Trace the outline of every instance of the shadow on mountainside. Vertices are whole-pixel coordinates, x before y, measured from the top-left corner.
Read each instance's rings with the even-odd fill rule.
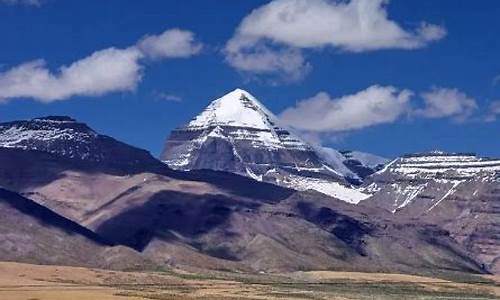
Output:
[[[269,203],[277,203],[287,198],[296,192],[295,190],[284,188],[273,184],[262,182],[258,182],[253,179],[232,173],[209,170],[177,171],[170,169],[165,166],[166,169],[158,170],[165,175],[175,179],[204,182],[209,183],[238,196],[262,200]]]
[[[145,160],[142,164],[131,164],[121,163],[120,160],[104,162],[91,162],[83,160],[67,158],[40,151],[25,150],[5,148],[0,148],[0,180],[0,184],[9,189],[18,191],[27,188],[44,186],[64,176],[63,172],[68,171],[83,172],[93,174],[99,174],[100,173],[119,176],[141,173],[151,169],[158,168],[159,162],[153,158]],[[127,157],[121,159],[123,162]]]
[[[222,195],[196,195],[173,191],[163,191],[154,195],[143,205],[131,208],[107,220],[96,229],[96,233],[118,244],[128,246],[142,252],[153,239],[160,239],[166,241],[172,241],[178,238],[172,232],[177,233],[188,239],[195,238],[223,225],[235,211],[248,210],[256,210],[262,203],[231,199]]]
[[[33,201],[23,197],[16,193],[5,190],[0,188],[0,205],[6,205],[20,212],[37,220],[41,224],[48,227],[54,227],[60,229],[70,235],[81,235],[99,244],[108,246],[111,245],[107,240],[98,235],[86,228],[62,216],[43,206],[38,204]],[[2,214],[0,210],[0,218]],[[12,224],[12,226],[16,226],[16,224]]]
[[[306,220],[329,232],[342,241],[352,249],[362,256],[366,255],[364,248],[365,243],[363,240],[364,235],[370,235],[375,229],[375,224],[365,224],[354,218],[347,215],[341,214],[327,207],[316,207],[310,203],[302,201],[297,203],[296,208]]]
[[[125,176],[143,173],[153,173],[180,180],[206,182],[238,196],[259,199],[271,203],[275,203],[287,198],[296,191],[284,188],[267,183],[260,183],[256,189],[256,181],[246,177],[229,173],[206,170],[199,170],[186,172],[173,170],[163,163],[149,155],[144,154],[141,150],[137,150],[141,158],[134,156],[135,151],[127,152],[131,156],[119,157],[110,161],[95,162],[66,158],[44,152],[4,148],[0,148],[0,184],[10,190],[20,191],[24,189],[44,186],[63,177],[65,171],[72,171],[93,174],[105,174],[119,176]],[[126,163],[132,160],[136,163]]]

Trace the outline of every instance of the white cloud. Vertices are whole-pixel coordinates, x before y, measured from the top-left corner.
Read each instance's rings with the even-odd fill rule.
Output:
[[[256,9],[243,19],[235,34],[226,44],[225,51],[227,61],[237,69],[259,73],[270,73],[274,72],[297,73],[305,65],[304,58],[294,59],[302,63],[295,65],[298,70],[294,70],[292,66],[284,68],[282,62],[265,68],[261,67],[271,57],[277,57],[289,51],[295,51],[297,56],[301,55],[300,49],[318,49],[326,47],[331,47],[345,51],[358,52],[390,48],[413,49],[426,46],[429,42],[441,39],[446,35],[446,29],[439,26],[422,22],[419,27],[412,30],[407,30],[388,18],[386,8],[387,0],[358,0],[344,1],[322,0],[275,0]],[[250,56],[247,63],[243,63],[248,60],[244,56]],[[250,62],[254,64],[254,69]]]
[[[193,56],[201,51],[202,45],[196,41],[193,33],[189,31],[177,29],[171,29],[159,35],[147,35],[138,43],[138,47],[144,55],[154,59],[165,58],[180,58]]]
[[[491,102],[489,109],[484,119],[484,121],[489,122],[495,122],[500,114],[500,100],[497,101],[495,101]]]
[[[115,91],[124,91],[133,90],[141,78],[141,67],[139,60],[142,54],[134,48],[124,49],[109,48],[104,50],[98,51],[87,57],[75,62],[68,66],[62,66],[58,72],[53,73],[47,68],[44,60],[37,60],[19,65],[0,75],[0,99],[17,98],[22,97],[35,98],[43,102],[48,102],[65,99],[75,95],[96,96]]]
[[[151,48],[140,47],[135,45],[125,49],[109,48],[95,52],[89,56],[72,63],[68,66],[63,66],[54,72],[48,69],[44,60],[36,60],[18,65],[0,74],[0,101],[14,98],[31,98],[44,102],[49,102],[68,99],[73,96],[99,96],[107,93],[134,90],[141,80],[143,68],[142,60],[144,57],[167,58],[186,57],[196,54],[192,51],[197,47],[191,34],[181,33],[188,39],[164,38],[171,36],[178,37],[181,30],[174,29],[157,36],[148,36],[139,43],[149,40],[157,45],[156,52],[151,52]],[[174,45],[180,42],[180,46]],[[188,45],[193,45],[190,49]]]
[[[16,5],[17,4],[23,5],[40,6],[41,4],[40,0],[0,0],[0,4]]]
[[[336,137],[349,131],[387,123],[393,123],[406,116],[435,119],[440,118],[448,118],[459,122],[467,120],[472,114],[478,110],[478,105],[475,99],[471,98],[456,88],[445,88],[433,87],[428,91],[420,94],[423,104],[416,108],[414,93],[407,89],[400,89],[390,86],[374,85],[366,89],[351,95],[334,98],[325,92],[321,92],[310,98],[296,102],[295,106],[285,109],[280,115],[280,119],[286,124],[303,133],[307,133],[312,138],[318,140],[324,139],[325,135],[332,135]],[[495,121],[500,114],[500,101],[492,101],[488,112],[483,119],[488,122]]]
[[[227,59],[233,67],[244,72],[259,73],[274,74],[279,76],[283,75],[283,79],[287,81],[294,81],[302,78],[310,71],[310,66],[306,61],[299,49],[286,48],[278,49],[274,49],[264,44],[260,44],[247,48],[235,48],[235,51],[227,51]],[[232,45],[228,44],[228,49],[230,49]]]
[[[295,107],[287,109],[279,116],[285,123],[300,130],[316,131],[322,132],[345,131],[362,128],[385,123],[392,123],[410,111],[410,103],[413,93],[408,90],[400,90],[391,86],[381,86],[375,85],[364,90],[352,95],[345,96],[338,98],[333,98],[324,92],[320,92],[316,96],[298,102]]]
[[[444,38],[447,34],[447,30],[443,27],[438,25],[426,23],[427,22],[421,22],[419,27],[417,29],[416,47],[422,47],[426,45],[428,43],[433,41],[437,41]]]
[[[171,102],[180,102],[182,101],[182,97],[175,95],[162,92],[155,91],[154,94],[157,99],[163,100]]]
[[[455,88],[444,88],[434,87],[429,91],[421,94],[421,96],[424,101],[424,107],[415,111],[415,114],[427,118],[436,118],[451,117],[458,121],[462,121],[469,117],[478,107],[476,100],[469,97],[464,93]]]
[[[255,10],[243,20],[237,31],[237,37],[264,38],[298,48],[314,48],[328,46],[338,47],[350,51],[363,51],[390,48],[415,48],[424,46],[430,41],[442,38],[445,33],[444,29],[435,25],[424,23],[413,32],[404,30],[395,22],[388,19],[384,0],[353,0],[349,2],[322,0],[276,0]]]

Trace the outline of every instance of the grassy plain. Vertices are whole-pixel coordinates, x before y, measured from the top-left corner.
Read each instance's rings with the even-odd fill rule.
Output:
[[[211,299],[215,300],[242,299],[326,299],[330,300],[361,299],[377,300],[382,299],[500,299],[500,278],[494,276],[472,277],[452,277],[444,279],[409,275],[342,272],[299,272],[287,274],[244,274],[217,272],[209,272],[189,273],[180,271],[176,272],[120,272],[105,270],[57,266],[45,266],[4,262],[0,262],[0,300],[136,300],[141,299],[174,300]]]

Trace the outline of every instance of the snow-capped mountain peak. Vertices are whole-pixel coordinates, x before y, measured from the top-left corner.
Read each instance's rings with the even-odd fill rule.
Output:
[[[268,129],[273,126],[276,121],[276,117],[261,104],[255,97],[245,90],[240,89],[236,89],[209,104],[205,110],[188,123],[187,128],[204,128],[214,126],[226,126],[259,129]]]
[[[174,130],[167,141],[161,159],[172,168],[181,170],[208,169],[230,172],[273,183],[301,190],[314,189],[349,202],[357,203],[368,195],[351,188],[344,178],[344,173],[325,162],[311,146],[289,130],[286,126],[281,125],[277,117],[252,95],[241,89],[236,89],[213,101],[198,115],[184,127]]]

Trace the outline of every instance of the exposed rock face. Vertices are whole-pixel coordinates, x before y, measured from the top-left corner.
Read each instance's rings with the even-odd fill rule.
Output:
[[[73,159],[80,160],[86,163],[91,163],[110,166],[130,167],[154,163],[155,159],[146,151],[132,147],[106,136],[98,134],[86,125],[68,117],[62,116],[50,116],[48,117],[38,118],[31,120],[0,123],[0,147],[6,148],[45,152],[69,159]]]
[[[366,190],[373,193],[373,197],[366,201],[366,204],[384,208],[398,215],[421,220],[439,225],[448,230],[455,239],[461,243],[474,255],[482,260],[494,272],[499,272],[500,238],[500,160],[478,157],[472,154],[446,153],[435,152],[404,156],[393,161],[384,168],[367,179]]]
[[[167,141],[161,159],[172,168],[182,170],[209,169],[234,173],[250,177],[260,181],[270,182],[275,184],[300,190],[313,189],[348,202],[355,203],[366,198],[366,195],[353,188],[345,181],[343,173],[335,169],[317,154],[311,146],[279,124],[277,118],[256,99],[246,91],[237,89],[212,102],[207,108],[184,127],[174,130]]]
[[[427,211],[419,217],[426,222],[437,224],[449,231],[451,235],[479,260],[483,261],[490,271],[497,274],[500,274],[500,184],[492,182],[488,183],[475,180],[474,181],[462,183],[453,194],[448,197],[429,211]],[[408,212],[402,211],[403,214],[413,215],[412,208],[408,207]]]
[[[361,152],[357,151],[344,150],[339,152],[346,158],[343,162],[344,165],[359,177],[359,179],[363,180],[370,175],[382,169],[389,161],[388,159],[375,155],[368,153]]]
[[[373,175],[365,182],[368,191],[376,193],[374,197],[369,200],[376,203],[381,207],[394,212],[412,204],[418,206],[420,212],[431,210],[442,201],[452,195],[464,185],[471,182],[491,184],[498,182],[500,171],[500,160],[477,157],[473,154],[449,154],[437,151],[435,152],[411,155],[407,155],[391,162],[382,170]],[[471,197],[477,195],[478,191],[471,189],[466,191]]]

